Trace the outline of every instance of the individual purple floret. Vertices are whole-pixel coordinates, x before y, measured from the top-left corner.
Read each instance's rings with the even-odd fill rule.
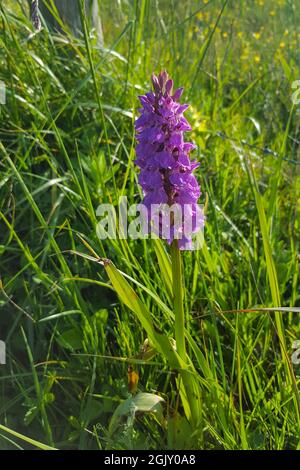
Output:
[[[152,74],[152,80],[154,91],[138,97],[143,107],[139,109],[140,117],[135,121],[136,137],[138,143],[136,147],[136,164],[140,169],[139,180],[144,192],[143,204],[147,207],[149,214],[154,205],[152,204],[174,206],[181,208],[182,216],[179,226],[171,223],[168,240],[169,244],[177,237],[180,250],[192,249],[192,234],[203,228],[204,222],[203,212],[199,210],[197,203],[200,193],[200,188],[193,172],[200,164],[190,162],[189,154],[195,147],[192,143],[184,142],[184,131],[190,131],[191,127],[183,114],[189,105],[178,103],[184,88],[179,88],[173,93],[173,82],[169,77],[166,71],[162,71],[158,77]],[[161,236],[163,230],[161,213],[159,219],[159,235]],[[151,219],[153,223],[153,209]]]

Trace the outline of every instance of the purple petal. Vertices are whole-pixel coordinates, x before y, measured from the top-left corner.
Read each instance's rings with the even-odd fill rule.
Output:
[[[180,98],[183,92],[184,88],[183,87],[179,87],[181,88],[178,88],[175,92],[172,97],[175,101],[178,101]]]

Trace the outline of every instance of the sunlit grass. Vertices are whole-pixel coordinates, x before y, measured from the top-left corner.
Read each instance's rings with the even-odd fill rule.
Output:
[[[258,0],[254,2],[186,2],[158,1],[154,11],[151,0],[101,2],[105,44],[104,50],[95,49],[93,39],[50,36],[45,30],[31,37],[32,27],[21,7],[13,11],[10,0],[0,3],[0,78],[7,86],[7,104],[0,107],[0,270],[2,285],[0,296],[0,339],[7,341],[7,366],[0,366],[0,448],[46,445],[57,448],[166,448],[279,449],[300,447],[299,399],[299,365],[291,364],[292,342],[300,338],[299,312],[241,311],[263,307],[299,307],[300,160],[299,155],[299,108],[291,106],[292,82],[300,78],[298,50],[300,38],[299,13],[296,2]],[[198,147],[193,156],[202,163],[197,173],[203,194],[200,201],[207,204],[204,249],[183,255],[184,266],[187,355],[192,360],[201,406],[197,430],[184,420],[182,402],[178,396],[178,369],[171,340],[174,335],[169,248],[151,241],[114,240],[100,242],[96,236],[97,206],[104,202],[117,204],[119,196],[126,195],[131,203],[141,200],[134,163],[134,120],[138,106],[137,95],[149,89],[150,74],[166,68],[178,86],[185,86],[185,99],[192,104],[186,115],[194,128],[191,137]],[[147,414],[131,422],[120,423],[118,432],[111,435],[111,419],[119,404],[128,397],[127,368],[131,364],[139,376],[138,391],[153,393],[164,398],[164,422]],[[90,258],[110,258],[116,271],[106,273],[104,266]],[[121,301],[114,291],[121,285],[126,291]],[[160,354],[155,354],[147,342],[150,336]],[[185,431],[176,437],[176,426]]]

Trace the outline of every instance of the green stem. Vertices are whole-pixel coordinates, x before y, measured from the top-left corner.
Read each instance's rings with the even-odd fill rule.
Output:
[[[172,273],[173,281],[173,300],[174,304],[175,324],[175,336],[177,348],[177,352],[183,361],[186,362],[185,330],[185,318],[183,302],[183,290],[182,267],[181,256],[177,240],[173,240],[171,247]]]
[[[171,253],[173,288],[173,295],[175,322],[175,336],[178,356],[179,355],[184,365],[181,371],[182,386],[179,385],[180,394],[182,399],[187,419],[197,428],[201,418],[200,393],[199,386],[192,373],[193,371],[186,351],[185,336],[185,328],[184,295],[181,254],[178,245],[178,240],[173,240],[171,247]]]

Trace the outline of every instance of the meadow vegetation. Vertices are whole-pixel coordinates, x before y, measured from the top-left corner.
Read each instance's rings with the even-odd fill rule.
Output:
[[[0,80],[6,84],[6,105],[0,105],[0,337],[7,345],[7,365],[0,365],[0,449],[50,446],[61,449],[300,449],[300,365],[292,364],[293,342],[300,339],[299,308],[300,178],[299,131],[300,105],[292,104],[292,83],[300,78],[300,9],[297,0],[210,1],[140,0],[104,0],[100,2],[105,46],[99,50],[92,33],[85,28],[85,36],[75,39],[66,30],[65,35],[50,34],[46,28],[34,34],[25,1],[3,0],[0,5]],[[166,69],[178,87],[184,86],[183,102],[191,103],[186,115],[194,130],[188,136],[197,146],[192,158],[202,163],[196,172],[206,210],[205,243],[200,251],[183,253],[187,354],[193,366],[197,406],[187,421],[188,411],[178,393],[180,375],[168,349],[161,343],[157,354],[149,344],[149,331],[156,342],[160,330],[172,346],[174,334],[169,246],[152,240],[99,240],[96,233],[98,204],[108,202],[117,206],[119,196],[127,196],[130,203],[139,203],[142,196],[136,177],[134,125],[139,105],[137,96],[149,90],[151,73]],[[134,415],[131,411],[136,392],[148,392],[150,403],[142,403]],[[112,261],[113,266],[103,266],[98,260],[103,257]],[[282,310],[257,310],[284,306]],[[156,413],[143,413],[148,406]]]

